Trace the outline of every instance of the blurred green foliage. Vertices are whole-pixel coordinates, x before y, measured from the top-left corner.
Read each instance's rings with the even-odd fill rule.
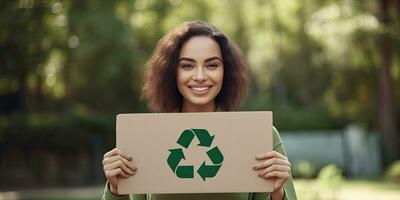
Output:
[[[341,169],[337,166],[334,164],[329,164],[320,169],[317,179],[319,185],[325,185],[319,187],[324,187],[329,188],[330,192],[330,198],[328,199],[338,199],[340,188],[343,184],[344,180],[342,173],[342,169]]]
[[[296,178],[305,178],[307,179],[312,178],[316,175],[317,171],[314,165],[308,161],[304,160],[301,160],[294,163],[293,162],[292,176]]]
[[[394,52],[400,52],[399,18],[395,18],[385,28],[378,20],[378,1],[368,0],[363,2],[347,0],[275,1],[259,0],[255,1],[223,0],[219,1],[157,0],[80,1],[76,0],[22,0],[12,1],[0,0],[0,121],[0,142],[12,141],[29,145],[30,141],[47,141],[56,146],[85,144],[92,133],[102,135],[108,147],[113,146],[114,139],[115,114],[123,112],[147,112],[146,103],[139,100],[144,67],[158,40],[171,28],[186,20],[203,20],[214,24],[239,44],[251,69],[252,83],[251,93],[244,106],[243,110],[274,110],[274,122],[279,130],[330,129],[341,128],[350,122],[363,122],[376,129],[377,113],[377,72],[380,64],[379,35],[384,28],[389,34]],[[400,74],[399,56],[392,53],[392,76],[395,83],[394,90],[399,97]],[[391,8],[389,15],[396,15],[396,11]],[[79,139],[78,143],[67,140],[71,138]]]
[[[322,181],[320,182],[325,182],[329,184],[335,185],[335,186],[340,184],[343,181],[342,170],[334,164],[329,164],[320,169],[319,173],[318,174],[318,180]]]
[[[88,149],[93,136],[101,136],[109,147],[115,145],[115,136],[111,134],[115,129],[115,119],[106,116],[98,115],[88,116],[77,114],[73,112],[66,112],[62,114],[33,114],[27,115],[24,113],[17,113],[3,120],[0,129],[1,134],[0,143],[4,144],[22,146],[26,148],[37,146],[41,146],[62,151],[68,151],[78,147]]]
[[[392,181],[395,182],[400,183],[400,160],[396,160],[389,166],[385,173],[385,176],[386,180]]]

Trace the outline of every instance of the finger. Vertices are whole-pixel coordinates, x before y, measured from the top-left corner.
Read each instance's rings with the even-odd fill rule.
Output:
[[[275,157],[283,159],[287,159],[287,158],[278,152],[276,151],[271,151],[263,154],[261,154],[257,156],[256,157],[257,160],[261,160],[269,158]]]
[[[104,166],[104,171],[118,169],[116,168],[121,168],[124,172],[125,173],[132,175],[133,175],[134,171],[134,170],[131,169],[126,166],[122,161],[118,160],[112,163],[110,163]]]
[[[114,149],[108,152],[103,156],[104,158],[109,157],[116,155],[120,155],[126,159],[129,160],[130,160],[133,158],[129,155],[124,153],[124,152],[117,148],[114,148]]]
[[[125,173],[132,175],[134,174],[134,170],[131,169],[126,166],[121,160],[118,160],[112,163],[110,163],[104,166],[104,171],[108,170],[112,170],[117,168],[121,168]]]
[[[136,168],[134,164],[133,164],[129,161],[120,155],[113,155],[115,156],[108,157],[103,159],[103,166],[116,161],[119,160],[123,161],[125,165],[127,165],[130,169],[135,170],[136,170]]]
[[[260,171],[259,174],[260,175],[262,176],[266,174],[267,173],[269,173],[275,171],[286,172],[290,172],[291,168],[289,166],[281,165],[273,165],[269,166],[269,167],[265,169]]]
[[[109,179],[115,176],[120,175],[122,177],[127,178],[130,176],[124,172],[123,171],[121,168],[116,168],[118,169],[108,170],[106,171],[105,174],[108,179]]]
[[[279,165],[283,165],[290,166],[290,162],[287,160],[282,159],[278,158],[270,158],[270,159],[262,161],[263,162],[260,162],[253,166],[254,171],[255,170],[257,170],[261,169],[266,168],[274,164]]]
[[[291,166],[289,161],[284,159],[276,158],[270,158],[270,159],[263,161],[253,166],[253,169],[256,170],[268,167],[272,165],[273,164],[282,165]]]
[[[105,154],[104,153],[104,158],[109,157],[116,155],[120,155],[126,159],[129,160],[133,159],[132,158],[131,156],[125,153],[119,149],[118,148],[114,148],[114,149],[110,151]]]
[[[266,178],[266,179],[275,177],[278,178],[288,179],[289,175],[289,173],[288,172],[272,171],[274,172],[270,172],[263,175],[260,177]]]

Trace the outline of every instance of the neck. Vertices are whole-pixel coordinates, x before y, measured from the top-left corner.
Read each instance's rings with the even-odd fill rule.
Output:
[[[189,102],[185,101],[183,103],[181,112],[215,112],[216,110],[216,106],[214,101],[211,101],[210,103],[203,105],[195,105]]]

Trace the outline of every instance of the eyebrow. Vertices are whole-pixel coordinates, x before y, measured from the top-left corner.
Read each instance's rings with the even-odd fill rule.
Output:
[[[217,60],[216,59],[221,61],[222,63],[222,59],[217,56],[213,56],[215,57],[212,57],[205,59],[205,62],[209,62],[213,60]],[[183,60],[185,60],[191,62],[196,62],[194,59],[186,57],[183,57],[179,59],[178,62],[178,63]]]

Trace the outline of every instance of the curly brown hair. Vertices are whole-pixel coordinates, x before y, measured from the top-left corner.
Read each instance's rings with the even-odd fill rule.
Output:
[[[206,36],[211,38],[219,44],[221,51],[224,68],[224,74],[222,88],[220,92],[215,99],[216,106],[224,111],[230,111],[237,110],[247,95],[249,86],[248,72],[248,68],[245,62],[242,54],[239,48],[221,32],[214,26],[201,21],[192,21],[183,23],[168,33],[158,42],[155,50],[147,65],[144,78],[144,85],[142,89],[142,99],[146,100],[151,111],[158,112],[176,112],[181,109],[183,98],[177,88],[176,75],[179,56],[182,45],[190,38],[194,36]]]

